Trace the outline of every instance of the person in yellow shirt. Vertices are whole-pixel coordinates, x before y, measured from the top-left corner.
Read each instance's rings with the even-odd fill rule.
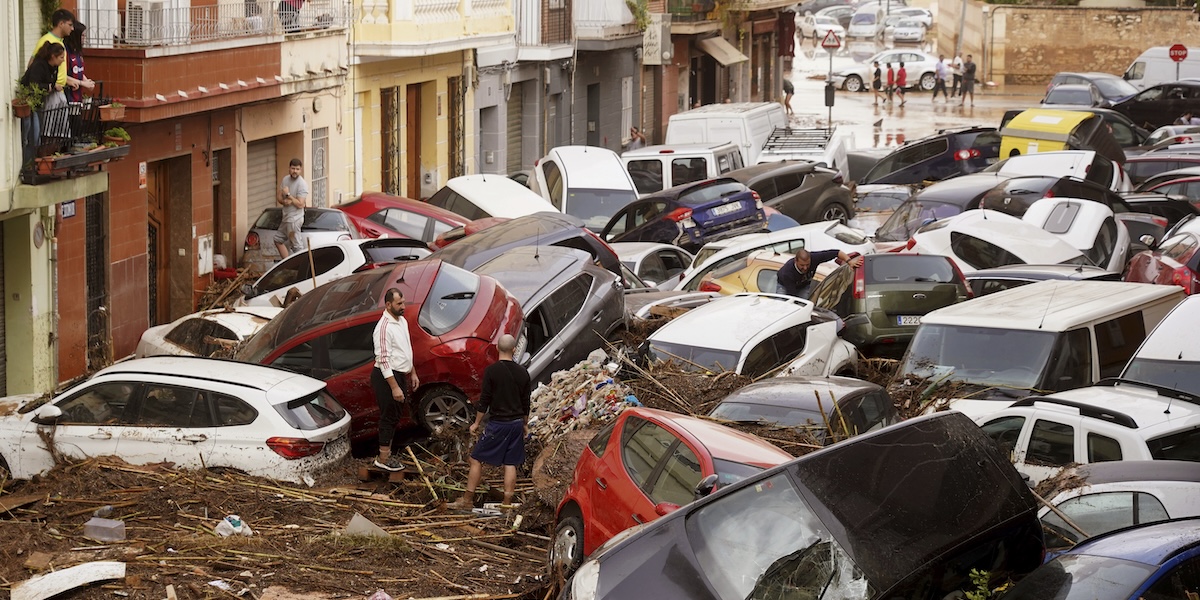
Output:
[[[51,15],[52,29],[39,39],[34,48],[29,62],[32,63],[32,58],[43,45],[49,42],[64,45],[64,39],[72,33],[75,21],[75,17],[71,11],[64,9],[58,9]],[[79,86],[79,81],[68,77],[68,65],[64,62],[58,67],[58,77],[56,82],[60,89],[64,89],[69,86],[74,87]]]

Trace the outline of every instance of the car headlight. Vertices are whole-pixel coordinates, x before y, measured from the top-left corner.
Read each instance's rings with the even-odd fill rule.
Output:
[[[593,560],[588,560],[579,567],[572,578],[571,587],[572,600],[595,600],[598,589],[598,582],[600,567],[599,561]]]

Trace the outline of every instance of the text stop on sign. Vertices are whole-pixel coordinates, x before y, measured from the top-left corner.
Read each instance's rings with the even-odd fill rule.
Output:
[[[1168,53],[1171,59],[1176,62],[1181,62],[1187,59],[1188,53],[1187,47],[1181,44],[1175,44],[1170,47]]]

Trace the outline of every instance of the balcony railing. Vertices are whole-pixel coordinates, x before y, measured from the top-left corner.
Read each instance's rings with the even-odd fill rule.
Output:
[[[464,17],[485,18],[505,16],[509,14],[509,0],[360,0],[362,6],[358,22],[365,24],[387,24],[394,21],[405,22],[412,22],[420,24],[458,21]]]
[[[69,103],[55,108],[45,109],[22,119],[23,164],[21,172],[22,182],[33,184],[93,170],[98,165],[127,155],[131,149],[122,142],[105,144],[104,128],[107,124],[100,117],[100,106],[111,101],[98,97],[85,99],[80,103]]]
[[[80,19],[86,19],[89,26],[85,45],[94,48],[173,46],[242,38],[264,37],[348,27],[351,20],[351,4],[327,0],[310,0],[298,11],[287,10],[287,4],[271,0],[255,0],[210,6],[175,8],[165,6],[163,0],[128,0],[123,10],[87,9],[81,12]]]
[[[689,22],[704,21],[708,20],[708,14],[715,9],[715,0],[667,0],[668,14],[673,15],[672,22]]]

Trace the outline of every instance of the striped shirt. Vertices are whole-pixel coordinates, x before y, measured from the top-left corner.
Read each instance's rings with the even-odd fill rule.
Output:
[[[395,372],[404,373],[411,373],[413,369],[413,355],[407,323],[404,317],[395,318],[385,309],[373,333],[373,343],[376,360],[374,366],[380,370],[384,378],[394,377]]]

